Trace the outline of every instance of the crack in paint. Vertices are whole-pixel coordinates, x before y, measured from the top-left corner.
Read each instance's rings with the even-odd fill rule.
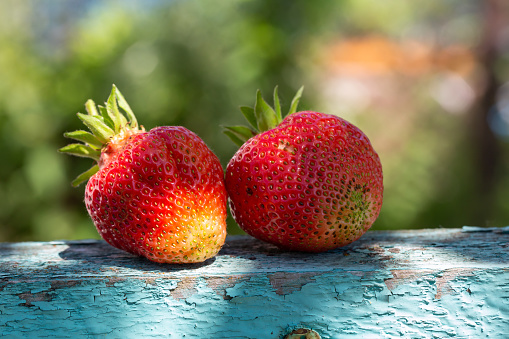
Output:
[[[436,292],[434,296],[435,301],[441,299],[443,296],[458,293],[451,287],[449,282],[455,279],[459,276],[464,277],[469,276],[473,276],[473,272],[477,269],[467,268],[452,268],[441,271],[425,270],[391,270],[393,277],[384,280],[385,284],[391,293],[398,287],[402,285],[406,285],[414,282],[429,276],[432,280],[434,276],[434,281],[436,285]]]
[[[464,277],[469,276],[473,276],[473,272],[477,270],[469,268],[454,268],[452,269],[448,269],[443,272],[443,274],[436,279],[437,291],[435,295],[435,299],[438,300],[442,298],[443,296],[457,293],[450,285],[450,281],[455,279],[459,276]]]
[[[275,290],[276,294],[281,295],[287,295],[292,293],[296,291],[300,291],[304,285],[315,281],[314,277],[320,274],[315,272],[307,272],[303,273],[297,272],[278,272],[267,275],[269,279],[271,285]]]
[[[27,307],[31,307],[36,306],[32,304],[35,302],[39,302],[43,301],[48,302],[52,301],[52,295],[47,291],[43,291],[41,292],[33,293],[29,292],[17,294],[17,295],[20,299],[25,301],[26,302],[19,305]]]
[[[394,277],[384,280],[386,286],[391,292],[400,285],[404,285],[415,281],[421,278],[434,272],[431,270],[391,270],[392,276]]]
[[[197,292],[196,287],[196,278],[194,277],[183,277],[177,284],[175,288],[170,290],[171,291],[171,295],[174,299],[179,301],[184,300],[190,297]]]
[[[223,300],[230,300],[234,298],[229,295],[226,290],[235,286],[239,283],[247,281],[253,276],[249,275],[233,275],[235,276],[219,277],[206,277],[205,279],[208,287],[210,287],[215,293],[223,298]]]
[[[76,286],[80,282],[75,280],[57,280],[51,282],[49,289],[37,292],[34,293],[30,291],[16,294],[20,299],[25,301],[24,303],[20,303],[21,306],[30,307],[36,306],[32,303],[37,302],[49,302],[53,301],[53,296],[55,292],[59,289],[64,289],[70,287]]]

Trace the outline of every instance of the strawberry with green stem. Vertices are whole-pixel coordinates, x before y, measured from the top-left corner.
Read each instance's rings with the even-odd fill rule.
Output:
[[[157,262],[166,263],[191,263],[203,261],[216,255],[224,243],[226,235],[226,195],[222,167],[217,157],[196,134],[181,126],[162,126],[147,131],[139,125],[133,112],[119,90],[114,86],[105,106],[97,106],[91,99],[85,104],[88,114],[77,113],[79,118],[91,131],[77,131],[65,133],[66,137],[79,141],[61,148],[61,152],[95,160],[96,164],[74,180],[72,184],[76,186],[88,180],[85,191],[85,205],[101,237],[112,246]]]
[[[240,126],[226,127],[224,132],[240,147],[227,165],[225,181],[232,214],[239,226],[250,235],[288,250],[315,252],[325,251],[346,245],[358,239],[370,228],[379,215],[383,197],[383,176],[381,162],[366,135],[354,125],[337,116],[311,111],[295,112],[302,93],[302,87],[292,101],[288,115],[284,118],[281,112],[281,106],[276,86],[274,93],[274,108],[269,106],[258,90],[254,108],[240,107],[251,127]]]

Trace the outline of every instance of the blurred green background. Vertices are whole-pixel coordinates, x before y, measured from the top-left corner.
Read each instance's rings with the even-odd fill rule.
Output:
[[[256,90],[260,88],[268,100],[276,84],[285,105],[301,85],[306,86],[300,108],[336,114],[350,120],[366,132],[380,156],[384,167],[385,197],[381,214],[372,229],[394,229],[436,227],[459,227],[463,225],[504,226],[509,224],[509,11],[509,3],[504,0],[431,0],[424,2],[401,0],[310,0],[138,1],[46,0],[33,1],[5,0],[0,2],[0,200],[0,241],[72,239],[98,237],[83,204],[84,185],[74,190],[69,183],[74,177],[91,166],[91,161],[59,154],[56,150],[68,143],[62,133],[81,128],[75,113],[84,111],[84,103],[89,97],[101,104],[107,99],[113,82],[119,87],[146,129],[161,125],[183,125],[199,134],[225,165],[237,148],[222,134],[219,126],[244,123],[238,105],[253,105]],[[239,233],[239,228],[229,219],[229,233]]]

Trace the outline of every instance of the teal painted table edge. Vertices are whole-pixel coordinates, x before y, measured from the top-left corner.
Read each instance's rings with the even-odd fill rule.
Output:
[[[84,338],[101,337],[124,338],[282,338],[296,328],[312,328],[323,338],[397,338],[503,338],[509,333],[509,234],[498,229],[465,228],[392,231],[371,231],[349,246],[321,254],[288,253],[247,236],[229,236],[225,245],[218,255],[202,264],[188,265],[157,264],[125,253],[96,240],[10,243],[0,243],[0,334],[1,338],[63,337]]]

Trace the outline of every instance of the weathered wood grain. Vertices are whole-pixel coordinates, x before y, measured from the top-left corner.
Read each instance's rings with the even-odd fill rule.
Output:
[[[509,234],[492,232],[463,232],[457,229],[436,229],[417,231],[369,232],[356,242],[342,249],[320,254],[286,253],[246,236],[232,236],[216,258],[199,265],[165,265],[153,263],[117,250],[101,241],[70,241],[11,243],[0,243],[0,336],[5,338],[46,337],[91,337],[106,336],[116,338],[279,338],[299,327],[314,329],[322,338],[371,337],[445,338],[502,338],[509,332]]]

